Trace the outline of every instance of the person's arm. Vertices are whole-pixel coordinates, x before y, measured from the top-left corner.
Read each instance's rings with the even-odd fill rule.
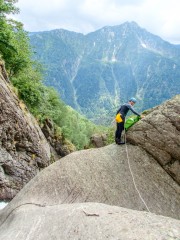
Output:
[[[140,117],[141,115],[134,110],[130,104],[128,104],[129,110],[130,110],[135,114]]]

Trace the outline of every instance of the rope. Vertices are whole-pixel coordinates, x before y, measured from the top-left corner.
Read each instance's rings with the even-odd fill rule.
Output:
[[[128,150],[126,142],[126,134],[124,129],[124,139],[126,148],[126,152],[127,156],[129,169],[132,177],[135,188],[138,193],[141,200],[144,204],[148,212],[150,212],[150,211],[145,201],[141,195],[139,190],[138,189],[136,184],[135,181],[131,167],[129,157]]]

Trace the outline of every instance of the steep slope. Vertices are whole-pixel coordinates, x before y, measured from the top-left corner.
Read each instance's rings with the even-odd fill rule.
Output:
[[[10,86],[7,81],[7,76],[3,74],[5,74],[4,68],[2,64],[0,64],[0,134],[0,199],[12,199],[23,186],[38,173],[41,168],[47,167],[50,163],[50,148],[39,126],[36,121],[29,112],[25,105],[19,100],[12,90]]]
[[[157,160],[162,167],[173,177],[176,182],[180,185],[180,134],[179,135],[180,127],[180,95],[177,96],[161,105],[156,107],[150,111],[146,118],[142,121],[136,124],[128,131],[127,136],[127,140],[131,143],[140,146],[144,149]]]
[[[75,90],[72,85],[75,76],[81,59],[81,55],[83,52],[82,44],[84,40],[82,34],[71,32],[64,30],[55,30],[48,32],[31,33],[30,38],[33,45],[37,54],[35,56],[37,60],[42,62],[47,70],[46,83],[50,86],[54,86],[60,93],[63,100],[67,99],[65,102],[73,107],[77,107],[75,103]]]
[[[180,57],[180,50],[178,46],[169,43],[139,27],[135,22],[127,22],[119,26],[109,27],[105,27],[95,32],[86,35],[70,32],[63,30],[56,30],[48,32],[32,33],[30,35],[31,42],[35,49],[37,59],[42,61],[46,65],[47,69],[46,84],[51,85],[58,89],[64,101],[96,122],[100,122],[107,121],[114,113],[119,104],[127,100],[132,95],[141,100],[138,106],[139,110],[143,110],[154,106],[166,100],[179,93],[180,89],[179,81],[180,77],[180,67],[179,63]]]

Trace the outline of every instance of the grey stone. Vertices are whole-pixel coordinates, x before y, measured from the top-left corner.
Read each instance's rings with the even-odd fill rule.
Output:
[[[3,200],[12,199],[27,182],[31,179],[43,168],[50,164],[50,148],[37,122],[29,112],[27,108],[23,102],[19,100],[13,91],[5,72],[4,66],[0,63],[0,132],[0,199]]]
[[[149,114],[143,119],[134,125],[127,133],[127,141],[133,144],[140,146],[144,149],[157,160],[162,167],[167,171],[167,173],[171,175],[178,184],[180,184],[180,95],[176,95],[173,99],[167,101],[151,110]]]
[[[160,216],[150,213],[140,212],[119,207],[106,205],[99,203],[80,203],[78,204],[67,204],[47,206],[28,204],[17,207],[19,208],[14,209],[0,227],[0,235],[1,239],[6,240],[53,240],[57,239],[66,240],[103,240],[107,239],[114,240],[176,240],[180,239],[180,221],[171,218]]]
[[[180,210],[179,206],[180,200],[180,187],[167,173],[158,163],[155,159],[139,146],[127,145],[120,146],[114,144],[101,148],[85,150],[72,153],[64,157],[43,170],[26,185],[8,205],[4,211],[0,214],[0,222],[15,208],[23,204],[31,203],[47,205],[52,205],[69,203],[98,202],[138,210],[147,210],[138,193],[135,188],[132,176],[130,172],[127,156],[126,147],[127,147],[130,164],[136,185],[139,190],[142,197],[151,212],[162,215],[176,218],[180,218]]]
[[[105,146],[106,144],[107,137],[106,134],[93,134],[91,138],[90,139],[92,145],[97,148]]]
[[[53,123],[50,119],[46,119],[43,124],[42,128],[41,128],[47,140],[51,147],[51,151],[54,158],[56,160],[61,159],[59,158],[63,157],[76,150],[75,146],[70,142],[64,139],[63,135],[62,135],[58,137],[57,136],[55,127]]]

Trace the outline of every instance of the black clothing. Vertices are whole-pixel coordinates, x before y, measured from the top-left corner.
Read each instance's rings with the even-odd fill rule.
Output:
[[[135,114],[139,116],[141,115],[135,111],[129,103],[127,103],[122,105],[121,106],[117,112],[117,114],[120,113],[123,120],[123,122],[117,123],[117,127],[115,135],[115,142],[117,143],[121,142],[121,136],[123,129],[124,131],[124,126],[125,118],[129,110],[130,110]]]
[[[123,122],[117,123],[117,127],[115,135],[115,142],[117,143],[121,141],[121,134],[124,129],[124,120]]]
[[[129,103],[125,103],[127,104],[123,104],[119,109],[117,112],[117,113],[121,112],[120,113],[123,119],[124,117],[125,119],[125,117],[130,109],[134,114],[135,114],[139,116],[141,115],[135,111]]]

